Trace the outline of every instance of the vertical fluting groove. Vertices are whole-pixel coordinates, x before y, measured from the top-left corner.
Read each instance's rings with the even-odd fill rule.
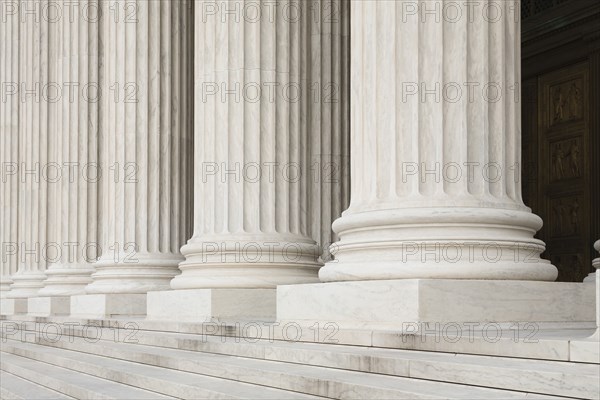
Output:
[[[8,281],[10,274],[10,261],[5,259],[4,248],[4,244],[9,242],[12,239],[7,232],[10,226],[10,219],[8,203],[7,199],[10,195],[11,181],[7,182],[3,180],[0,192],[0,240],[2,261],[0,259],[0,290],[4,291],[5,281]],[[9,104],[7,100],[0,101],[0,165],[7,165],[11,160],[10,154],[7,150],[10,146],[10,142],[12,135],[9,125],[10,117],[8,116]],[[12,41],[9,31],[10,20],[5,20],[0,27],[0,67],[0,82],[4,82],[9,83],[11,80],[8,66],[10,61],[11,54],[9,45]]]
[[[160,83],[161,81],[160,100],[161,125],[160,134],[160,148],[159,152],[160,160],[160,210],[158,215],[160,236],[153,251],[161,252],[168,249],[171,230],[171,214],[177,210],[173,202],[170,179],[177,180],[178,173],[171,168],[172,158],[172,151],[175,150],[173,137],[172,113],[177,100],[172,97],[173,93],[172,79],[173,75],[173,51],[171,41],[171,35],[176,35],[176,31],[179,27],[173,28],[171,21],[173,10],[180,2],[161,2],[158,10],[160,14],[161,42],[160,48],[161,68]]]
[[[488,109],[479,91],[473,98],[468,98],[469,102],[467,116],[467,144],[468,148],[467,161],[470,163],[480,164],[474,168],[475,173],[480,174],[483,169],[483,165],[486,161],[485,152],[485,138],[487,135],[488,127],[486,123]],[[467,81],[471,84],[481,84],[487,77],[487,63],[484,57],[487,51],[487,24],[484,24],[482,20],[478,18],[467,24],[467,41],[468,45],[467,56]],[[468,182],[468,193],[473,196],[483,196],[485,192],[484,181],[477,179]]]
[[[321,212],[321,221],[331,221],[332,180],[335,179],[332,148],[332,106],[334,93],[332,71],[332,44],[333,20],[336,12],[333,8],[333,3],[329,0],[322,0],[321,14],[323,19],[322,23],[320,43],[321,43],[321,64],[320,95],[318,102],[322,110],[320,154],[319,161],[321,174],[321,200],[320,204]],[[329,241],[331,228],[321,222],[320,227],[320,233],[317,242],[322,243]]]
[[[170,120],[171,132],[169,139],[171,144],[169,160],[170,177],[168,175],[165,184],[166,188],[165,192],[170,196],[170,210],[163,211],[167,220],[165,229],[170,234],[166,236],[161,252],[177,251],[177,247],[182,241],[178,232],[181,225],[176,222],[183,211],[180,206],[180,197],[185,194],[184,190],[184,186],[181,181],[182,171],[180,158],[181,150],[180,142],[181,132],[181,126],[180,115],[182,114],[181,105],[180,79],[181,71],[181,50],[182,38],[181,31],[182,27],[181,10],[182,2],[175,2],[173,6],[172,12],[170,17],[172,32],[169,43],[171,50],[170,56],[172,65],[171,70],[171,76],[169,80],[169,84],[171,88]]]
[[[523,102],[521,67],[521,23],[516,23],[515,33],[513,38],[515,49],[515,55],[514,59],[515,67],[515,84],[518,97],[518,101],[516,104],[516,111],[514,123],[516,138],[514,145],[514,156],[515,163],[518,163],[514,182],[515,186],[515,200],[524,207],[524,204],[522,194],[522,179],[521,175],[522,171],[522,166],[521,162],[522,158],[522,146],[521,142],[522,134],[522,100]],[[520,7],[516,7],[514,11],[516,19],[521,20]]]
[[[8,208],[6,205],[6,198],[8,194],[8,189],[11,185],[2,179],[2,186],[0,189],[0,246],[0,255],[2,258],[0,261],[0,290],[4,291],[4,280],[8,280],[9,272],[9,262],[4,259],[4,244],[8,242],[10,236],[5,233],[8,227],[7,220],[11,220],[8,214]],[[6,150],[9,145],[10,132],[7,123],[7,116],[8,102],[3,99],[0,102],[0,165],[7,165],[10,159]],[[4,85],[4,82],[9,83],[10,79],[7,72],[8,62],[10,58],[5,56],[11,52],[7,48],[10,40],[12,40],[8,34],[8,29],[9,21],[4,21],[0,26],[0,84]]]
[[[23,40],[21,36],[20,24],[18,18],[13,16],[10,20],[12,21],[12,33],[13,37],[11,57],[12,63],[11,70],[14,83],[20,84],[22,77],[22,72],[20,68],[21,51]],[[17,94],[11,100],[12,109],[11,110],[11,125],[13,134],[11,144],[13,160],[17,163],[21,158],[22,152],[19,146],[19,135],[21,131],[22,121],[20,118],[22,105]],[[10,208],[15,212],[11,216],[11,238],[20,238],[24,226],[20,224],[19,216],[22,212],[22,206],[19,187],[21,181],[15,176],[13,180]],[[19,262],[18,254],[13,257],[14,264],[11,275],[16,274]]]
[[[189,6],[188,23],[185,37],[190,38],[188,46],[188,50],[187,54],[192,56],[186,57],[187,71],[186,82],[181,82],[186,91],[188,102],[187,112],[185,118],[188,123],[186,131],[186,139],[190,141],[191,149],[195,149],[195,145],[196,141],[194,133],[195,122],[196,118],[195,113],[195,104],[196,104],[194,87],[195,79],[195,68],[194,59],[196,39],[195,17],[197,6],[195,1],[187,0]],[[194,202],[195,194],[194,185],[196,173],[195,171],[196,161],[195,151],[187,151],[188,159],[188,174],[186,182],[188,193],[186,215],[192,216],[192,218],[185,218],[188,222],[186,238],[190,237],[189,233],[193,232],[195,228],[194,223]]]
[[[82,215],[82,219],[87,220],[87,232],[86,234],[87,242],[96,247],[100,238],[99,231],[100,222],[98,221],[99,203],[99,191],[97,178],[95,175],[88,184],[86,193],[88,205],[88,210],[87,215]],[[91,96],[96,100],[90,102],[87,106],[89,110],[89,135],[87,139],[87,157],[90,167],[96,166],[96,172],[99,164],[100,149],[99,140],[99,130],[100,120],[98,91],[94,91]],[[96,20],[89,22],[88,29],[89,29],[88,40],[89,45],[87,54],[88,58],[88,81],[97,87],[100,87],[99,69],[101,68],[98,54],[99,52],[99,22]],[[96,249],[93,253],[84,255],[93,261],[98,255]],[[98,0],[89,0],[89,4],[93,4],[94,9],[99,10]]]
[[[289,86],[290,78],[290,47],[289,42],[291,26],[291,22],[286,20],[283,12],[283,8],[290,5],[288,1],[284,1],[277,6],[275,32],[276,65],[275,76],[278,88],[274,105],[276,109],[275,134],[275,160],[281,173],[276,174],[275,189],[275,232],[282,233],[290,232],[290,225],[289,198],[290,184],[288,180],[284,179],[285,166],[289,163],[290,136],[294,134],[291,126],[290,115],[291,102],[284,93]]]
[[[288,165],[292,167],[291,171],[304,171],[305,163],[302,163],[299,156],[300,148],[299,140],[302,134],[300,124],[300,105],[296,98],[293,102],[290,97],[290,107],[289,120],[290,132],[288,152]],[[290,24],[290,32],[286,46],[290,48],[289,61],[289,81],[295,88],[299,82],[300,41],[299,30],[300,28],[298,20]],[[300,229],[302,214],[299,188],[301,184],[300,181],[295,181],[289,185],[287,195],[289,200],[286,212],[290,216],[289,223],[289,229],[291,233],[298,234],[302,234]],[[293,8],[297,8],[299,4],[296,0],[291,0],[289,5]],[[292,168],[295,164],[296,168]],[[299,180],[302,180],[302,175]]]
[[[85,101],[79,94],[77,98],[78,116],[78,131],[76,155],[79,165],[88,163],[88,137],[90,136],[89,127],[89,109]],[[80,86],[84,85],[88,85],[89,72],[89,59],[88,61],[89,41],[88,36],[89,34],[88,23],[77,18],[78,22],[78,44],[77,55],[79,67],[78,74]],[[75,215],[77,228],[75,239],[76,243],[81,243],[81,238],[87,239],[86,235],[87,231],[88,206],[87,199],[87,185],[84,179],[77,179],[78,184],[76,188],[78,194],[77,198],[78,204]],[[81,255],[81,250],[77,252]]]
[[[515,187],[518,180],[515,173],[518,169],[514,155],[514,150],[516,146],[515,140],[517,135],[515,123],[517,105],[520,105],[515,100],[515,96],[518,85],[514,68],[516,63],[515,32],[516,25],[510,9],[507,4],[510,2],[505,2],[504,15],[505,33],[507,37],[505,41],[506,68],[504,80],[501,84],[503,89],[502,93],[506,109],[505,148],[504,165],[502,170],[505,177],[505,187],[504,191],[507,197],[513,201],[517,201]]]
[[[351,9],[350,2],[346,1],[341,1],[342,19],[341,23],[342,29],[342,63],[341,95],[340,97],[343,104],[342,109],[342,171],[341,178],[343,183],[342,198],[342,211],[349,207],[351,187],[350,180],[350,139],[351,126],[350,107],[351,87],[350,83],[351,79],[351,69],[350,65],[351,57],[350,29]],[[338,239],[336,234],[332,233],[336,241]]]
[[[131,46],[135,46],[135,63],[132,67],[132,81],[135,85],[135,100],[133,108],[134,115],[133,130],[133,137],[130,142],[133,147],[130,154],[132,158],[127,157],[127,166],[134,164],[132,169],[136,172],[137,181],[134,186],[127,182],[126,186],[133,186],[135,193],[133,216],[136,230],[132,232],[137,252],[144,253],[157,249],[156,240],[156,220],[152,221],[148,212],[148,179],[150,166],[148,152],[148,143],[150,136],[155,134],[148,129],[148,105],[151,101],[148,92],[148,71],[149,43],[148,38],[149,20],[152,14],[148,7],[152,4],[160,5],[160,1],[144,2],[137,2],[133,3],[136,8],[135,18],[139,21],[135,24],[130,24],[135,26],[135,35]],[[125,168],[125,175],[130,168]],[[161,30],[160,25],[156,29]]]
[[[311,234],[312,219],[310,214],[309,193],[310,183],[312,179],[312,160],[309,155],[309,144],[308,140],[309,132],[309,123],[311,115],[311,110],[307,107],[311,97],[305,95],[309,90],[309,54],[311,54],[309,32],[309,19],[300,19],[299,24],[299,87],[302,94],[299,99],[300,115],[300,135],[298,143],[299,147],[299,157],[305,162],[304,167],[301,171],[303,178],[300,185],[300,205],[301,223],[300,230],[304,235]],[[298,5],[301,15],[305,15],[308,11],[307,2],[299,1]]]
[[[39,242],[40,249],[48,240],[48,195],[48,181],[41,176],[38,187],[39,191],[38,204],[36,208],[39,212],[38,216],[39,220]],[[40,98],[39,137],[40,138],[38,150],[40,165],[43,166],[48,165],[48,135],[49,109],[48,102],[45,98]],[[39,80],[41,89],[48,86],[48,65],[49,31],[50,24],[46,21],[40,21],[40,39],[39,43],[40,73]],[[47,257],[41,255],[39,267],[44,271],[47,267]]]
[[[342,38],[341,29],[344,18],[340,0],[332,0],[331,5],[335,12],[332,23],[331,35],[332,41],[332,61],[331,72],[332,80],[330,85],[332,92],[332,137],[331,141],[332,151],[332,156],[330,161],[333,171],[331,197],[328,202],[331,211],[328,222],[333,222],[333,220],[341,215],[343,205],[342,200],[343,195],[342,168],[343,168],[342,131],[341,126],[343,117],[341,111],[342,107],[341,102],[343,101],[341,92],[342,78],[342,50],[341,52]],[[320,247],[324,252],[326,247],[333,242],[331,226],[323,221],[323,227],[326,233],[326,239],[320,242]]]
[[[316,175],[316,179],[311,179],[309,190],[309,205],[313,222],[311,229],[311,235],[315,240],[320,241],[321,231],[320,221],[322,220],[321,199],[321,186],[323,181],[322,152],[320,135],[316,133],[321,131],[323,110],[321,106],[322,90],[321,68],[322,64],[322,43],[321,36],[323,17],[323,11],[322,0],[319,0],[315,7],[318,7],[318,18],[310,18],[308,32],[310,43],[310,48],[311,60],[309,66],[309,76],[308,89],[311,95],[307,102],[310,108],[309,127],[309,141],[308,146],[309,150],[311,167]]]
[[[178,55],[180,53],[181,60],[177,68],[178,79],[174,84],[179,100],[178,105],[179,115],[174,116],[178,120],[177,141],[178,151],[191,147],[187,140],[188,120],[184,117],[188,115],[188,99],[182,82],[188,82],[188,73],[187,69],[188,51],[189,42],[187,32],[189,32],[189,21],[188,17],[190,10],[190,4],[187,0],[183,0],[180,6],[176,24],[181,26],[180,33],[180,43],[175,46]],[[176,185],[181,188],[181,192],[177,195],[176,200],[180,214],[189,215],[187,205],[189,189],[185,184],[186,180],[189,175],[187,155],[179,158],[174,157],[177,163],[176,167],[181,171]],[[176,236],[172,237],[170,245],[173,248],[187,239],[186,233],[190,217],[185,221],[176,228]]]
[[[13,208],[11,198],[15,189],[13,176],[9,176],[6,181],[2,181],[1,197],[2,195],[0,210],[2,218],[0,222],[0,229],[1,233],[0,244],[2,244],[4,249],[4,243],[14,242],[17,237],[12,235],[12,226],[17,225],[13,219],[14,213],[18,213],[17,209]],[[16,162],[12,144],[16,133],[13,130],[13,102],[12,97],[6,98],[0,103],[0,107],[2,111],[0,117],[0,130],[2,130],[0,140],[2,147],[0,157],[2,157],[1,163],[12,163]],[[0,40],[0,45],[2,54],[7,55],[0,58],[0,82],[15,83],[14,72],[11,65],[14,59],[13,48],[15,40],[14,32],[12,28],[13,22],[13,17],[7,16],[6,22],[2,24],[0,30],[2,37]],[[2,257],[7,257],[1,261],[0,277],[1,283],[0,290],[9,290],[10,276],[15,273],[15,261],[13,255],[5,254],[2,250]]]
[[[246,111],[246,102],[238,97],[238,91],[243,90],[245,81],[244,48],[244,22],[238,23],[230,20],[228,31],[229,36],[228,63],[229,72],[228,89],[236,91],[234,102],[229,102],[228,113],[230,125],[228,135],[228,160],[234,162],[228,162],[226,168],[235,171],[236,179],[229,179],[228,196],[231,202],[244,198],[244,185],[243,180],[237,173],[243,173],[243,168],[247,162],[244,153],[244,144],[247,134],[244,129],[244,123]],[[243,226],[245,204],[242,208],[230,205],[229,210],[228,232],[239,233]]]
[[[111,94],[104,91],[108,86],[107,81],[111,80],[108,72],[109,66],[106,52],[107,42],[110,38],[108,27],[108,22],[103,18],[98,18],[97,31],[97,44],[96,55],[98,63],[98,68],[94,70],[96,75],[99,90],[97,94],[103,93],[98,97],[97,108],[97,151],[98,169],[105,175],[109,173],[107,158],[107,154],[110,150],[107,144],[107,139],[106,135],[110,128],[108,116],[109,112],[108,102]],[[106,246],[108,242],[108,236],[107,221],[109,217],[106,204],[109,198],[106,183],[107,179],[104,177],[98,181],[96,188],[96,205],[97,227],[97,244]],[[98,6],[99,14],[106,11],[103,0],[94,0]],[[99,253],[95,256],[99,257],[103,250],[98,249]]]
[[[504,96],[498,100],[496,97],[496,102],[489,101],[490,113],[490,132],[489,159],[490,165],[503,168],[505,164],[503,159],[504,145],[505,116],[504,111]],[[490,44],[490,54],[494,60],[504,60],[504,53],[505,33],[502,28],[502,24],[496,23],[491,23],[490,28],[491,37]],[[489,80],[490,84],[501,85],[502,89],[504,88],[505,65],[502,63],[490,62],[490,73]],[[504,190],[504,177],[501,175],[499,179],[489,179],[490,193],[495,197],[502,197]],[[501,90],[501,95],[506,94]]]
[[[42,161],[40,156],[41,138],[40,120],[42,117],[41,102],[38,102],[34,97],[31,104],[32,124],[30,128],[31,146],[31,151],[29,160],[31,169],[35,164]],[[40,234],[41,216],[39,199],[40,193],[38,180],[34,180],[31,184],[31,223],[32,227],[29,238],[31,244],[35,247],[40,243],[41,236]],[[33,70],[29,83],[34,88],[36,83],[40,83],[41,72],[40,45],[40,34],[41,36],[40,21],[33,22],[31,54]],[[41,267],[42,261],[40,257],[36,254],[35,259],[32,263],[31,269],[37,269]]]
[[[143,13],[140,22],[141,35],[148,37],[147,46],[143,47],[140,82],[138,86],[139,96],[140,119],[144,124],[139,134],[141,138],[146,137],[147,141],[141,140],[142,149],[140,163],[144,168],[140,172],[140,182],[142,190],[146,190],[148,194],[147,201],[139,205],[147,210],[148,219],[144,221],[140,221],[140,225],[147,224],[147,230],[142,233],[148,235],[148,251],[160,251],[160,239],[162,231],[162,221],[161,214],[163,210],[160,172],[162,168],[160,134],[163,127],[161,121],[164,104],[161,90],[162,78],[161,80],[162,66],[161,61],[162,39],[164,32],[161,15],[162,2],[158,1],[141,3]],[[148,162],[152,159],[157,162]]]
[[[28,36],[28,30],[29,24],[25,23],[17,23],[19,34],[19,40],[20,44],[18,52],[19,61],[18,65],[19,71],[19,78],[18,82],[20,87],[28,79],[24,70],[27,60]],[[26,112],[27,108],[22,105],[21,93],[19,90],[19,101],[18,120],[20,121],[18,129],[18,140],[19,156],[18,161],[20,166],[27,158],[25,151],[25,146],[27,134],[26,125],[27,125]],[[18,186],[19,198],[21,206],[18,212],[18,226],[23,228],[18,230],[18,243],[25,243],[27,236],[27,231],[29,228],[29,224],[25,224],[25,212],[22,210],[27,210],[26,182],[20,181]],[[17,259],[18,267],[18,271],[27,269],[26,265],[22,263],[20,253]],[[19,6],[22,6],[20,1]]]
[[[467,160],[466,154],[467,140],[467,126],[468,106],[462,93],[464,84],[467,80],[467,66],[464,61],[467,57],[467,51],[468,31],[466,18],[460,18],[456,21],[444,19],[442,23],[443,46],[442,61],[443,78],[441,84],[441,90],[443,109],[443,151],[440,168],[442,172],[442,188],[445,194],[453,197],[466,195],[466,179],[461,179],[463,165]]]
[[[376,31],[375,38],[376,42],[376,60],[377,72],[375,79],[376,112],[380,117],[376,120],[377,130],[382,133],[374,138],[376,143],[375,152],[377,160],[377,180],[382,183],[376,187],[376,198],[383,201],[387,200],[392,190],[393,174],[388,165],[392,165],[392,152],[395,147],[395,137],[394,133],[396,116],[395,109],[395,92],[388,88],[395,87],[394,66],[394,38],[395,15],[382,4],[377,4],[374,16],[378,23],[374,25]],[[384,40],[385,36],[389,40]]]
[[[350,73],[350,80],[356,82],[362,82],[362,63],[363,59],[362,46],[364,39],[362,32],[362,8],[360,2],[350,2],[351,10],[351,25],[354,29],[350,39],[352,49],[350,53],[350,63],[352,66]],[[360,148],[361,144],[359,140],[360,133],[364,127],[360,113],[362,111],[356,102],[361,94],[362,88],[356,84],[354,85],[348,85],[351,99],[349,116],[351,120],[350,143],[350,147]],[[362,202],[364,195],[361,190],[363,188],[362,179],[359,179],[360,169],[362,165],[362,154],[358,152],[352,159],[350,175],[353,183],[351,187],[350,204],[350,209]]]

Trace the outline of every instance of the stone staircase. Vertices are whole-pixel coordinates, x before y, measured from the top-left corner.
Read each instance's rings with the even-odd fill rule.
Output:
[[[169,398],[192,399],[281,399],[314,398],[357,399],[448,399],[575,398],[598,399],[600,390],[600,367],[597,363],[564,361],[558,351],[550,350],[542,359],[470,354],[328,343],[302,342],[239,336],[231,333],[234,328],[224,326],[222,331],[211,334],[192,333],[178,325],[135,323],[138,328],[132,330],[131,325],[107,320],[93,321],[24,317],[11,321],[4,319],[0,359],[2,399],[150,399]],[[537,347],[543,347],[548,348],[548,343],[542,343]]]

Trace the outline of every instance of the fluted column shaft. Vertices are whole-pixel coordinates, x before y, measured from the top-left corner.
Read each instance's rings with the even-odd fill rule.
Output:
[[[0,26],[0,82],[4,98],[0,99],[0,163],[2,167],[0,198],[0,253],[0,297],[6,296],[12,282],[11,276],[17,272],[18,252],[17,234],[18,224],[18,196],[19,168],[18,164],[19,146],[19,123],[18,119],[19,101],[18,95],[19,67],[18,63],[19,45],[19,21],[17,15],[7,15]]]
[[[317,281],[319,248],[311,234],[312,229],[319,230],[320,226],[312,222],[309,202],[321,201],[319,190],[309,197],[310,175],[311,141],[321,135],[311,136],[311,129],[315,126],[308,110],[313,109],[310,84],[319,76],[321,64],[313,64],[312,54],[331,51],[323,48],[320,39],[322,24],[310,24],[313,2],[291,1],[235,1],[224,2],[200,1],[196,3],[195,150],[195,203],[194,235],[182,250],[186,260],[180,266],[182,273],[171,282],[174,289],[222,287],[253,288],[269,288],[279,285]]]
[[[557,269],[539,257],[545,245],[533,237],[543,222],[522,203],[520,183],[520,149],[521,125],[519,96],[520,74],[520,28],[518,3],[492,1],[468,5],[445,1],[410,1],[352,1],[351,67],[352,71],[352,191],[350,208],[333,225],[341,240],[335,246],[336,262],[327,264],[319,273],[323,281],[416,278],[553,280]]]
[[[93,281],[85,290],[89,293],[142,293],[169,288],[169,282],[178,271],[177,266],[182,259],[179,249],[190,233],[190,214],[187,206],[190,174],[191,129],[189,108],[190,100],[190,45],[187,33],[192,25],[192,4],[186,0],[174,1],[101,1],[102,10],[100,46],[104,100],[101,119],[103,181],[102,194],[102,214],[107,224],[103,228],[102,255],[96,265]],[[120,11],[115,17],[115,9]]]
[[[98,106],[99,102],[98,61],[98,15],[85,14],[80,10],[98,10],[98,0],[81,0],[77,2],[66,0],[60,3],[64,11],[72,7],[80,12],[71,15],[67,14],[56,23],[56,56],[54,62],[57,72],[57,82],[63,90],[55,109],[55,141],[57,165],[61,167],[62,172],[55,195],[55,211],[60,217],[52,227],[60,252],[46,272],[47,279],[38,295],[50,296],[82,294],[86,285],[91,282],[92,264],[96,259],[98,250],[97,228],[98,224],[97,189],[100,173],[98,165]]]
[[[303,147],[310,157],[308,174],[310,178],[307,187],[302,187],[300,191],[308,196],[309,231],[311,236],[317,243],[321,252],[321,261],[325,262],[331,259],[329,248],[337,239],[332,229],[332,224],[348,206],[350,197],[350,146],[349,115],[350,101],[349,94],[350,84],[349,80],[350,62],[349,54],[350,2],[343,0],[313,0],[303,2],[303,12],[309,12],[311,17],[301,22],[301,81],[302,93],[308,93],[301,99],[307,118],[301,120],[307,123],[300,128],[308,131],[308,141]]]
[[[19,24],[19,129],[19,184],[18,195],[19,201],[18,214],[18,272],[12,276],[13,282],[9,296],[15,298],[35,296],[43,284],[48,257],[48,178],[41,173],[48,166],[49,156],[48,138],[49,134],[49,104],[44,89],[48,87],[49,77],[49,52],[50,32],[48,19],[41,17],[40,11],[48,0],[36,0],[34,1],[21,1],[19,5],[22,9],[37,10],[33,13],[27,14]]]

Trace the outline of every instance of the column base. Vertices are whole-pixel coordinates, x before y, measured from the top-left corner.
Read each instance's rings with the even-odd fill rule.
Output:
[[[276,289],[190,289],[188,290],[177,290],[154,292],[148,292],[147,318],[155,320],[172,320],[190,322],[203,322],[218,319],[231,321],[242,320],[274,321],[276,316]]]
[[[277,287],[277,321],[312,325],[316,322],[332,322],[343,328],[364,329],[400,329],[407,332],[417,333],[432,323],[459,324],[475,322],[482,323],[591,322],[595,321],[595,295],[593,286],[581,283],[564,283],[517,281],[442,280],[407,279],[407,280],[364,281],[298,285]]]
[[[279,285],[287,285],[319,282],[318,271],[321,266],[318,260],[320,249],[312,239],[300,235],[288,234],[261,234],[202,235],[202,238],[194,237],[180,250],[186,259],[178,266],[182,273],[171,280],[170,287],[175,290],[220,288],[227,289],[274,289]]]
[[[33,297],[28,299],[28,314],[32,316],[46,316],[69,315],[70,311],[70,297],[66,296],[59,297]]]
[[[146,313],[146,294],[92,294],[88,295],[81,295],[71,296],[70,313],[71,317],[98,318],[125,317],[127,316],[136,317],[143,317]]]
[[[11,278],[13,282],[10,287],[10,290],[7,296],[9,298],[28,298],[37,296],[40,289],[44,288],[44,281],[46,278],[45,272],[35,271],[25,271],[14,274]]]
[[[25,299],[2,298],[0,301],[0,315],[9,315],[22,314],[26,314],[28,310],[28,299],[24,298]]]
[[[4,298],[8,297],[8,292],[9,294],[11,284],[13,283],[11,279],[7,276],[1,276],[0,279],[0,298]]]
[[[95,270],[87,264],[80,264],[78,265],[73,265],[69,268],[64,266],[56,265],[51,266],[46,272],[47,279],[44,282],[44,287],[38,293],[39,296],[70,296],[74,295],[85,294],[85,287],[92,282],[91,275]]]
[[[319,270],[319,277],[322,282],[416,279],[446,279],[555,281],[558,273],[556,267],[539,255],[546,249],[544,243],[533,237],[542,225],[542,219],[525,209],[508,209],[477,207],[417,207],[413,208],[374,210],[350,213],[346,211],[343,216],[334,222],[333,229],[341,239],[331,247],[335,259]]]
[[[137,253],[132,255],[126,254],[113,255],[109,254],[94,264],[96,270],[91,276],[92,282],[85,287],[85,292],[91,294],[144,294],[150,291],[170,290],[170,281],[179,273],[178,264],[184,260],[182,256],[169,253]],[[115,259],[121,261],[115,263]]]

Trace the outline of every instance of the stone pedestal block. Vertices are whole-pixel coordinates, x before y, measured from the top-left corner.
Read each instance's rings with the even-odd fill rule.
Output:
[[[94,294],[92,295],[79,295],[71,297],[71,304],[70,313],[72,317],[99,318],[122,317],[130,316],[133,317],[143,317],[146,313],[146,294]]]
[[[58,296],[56,297],[37,297],[28,299],[28,314],[32,316],[46,316],[69,315],[70,311],[70,296]]]
[[[254,320],[263,321],[273,321],[276,316],[276,289],[191,289],[189,290],[159,291],[148,293],[148,299],[147,318],[157,320],[169,320],[202,322],[214,319],[220,319],[230,321],[250,321]]]
[[[25,314],[27,313],[28,305],[28,299],[20,299],[4,298],[0,300],[0,315],[6,315]]]
[[[595,299],[593,286],[581,283],[567,283],[520,281],[439,280],[406,279],[408,280],[366,281],[279,286],[277,290],[277,316],[279,322],[293,322],[303,325],[332,322],[341,328],[398,329],[418,333],[432,324],[497,323],[507,325],[514,323],[569,322],[592,322],[595,318]]]

